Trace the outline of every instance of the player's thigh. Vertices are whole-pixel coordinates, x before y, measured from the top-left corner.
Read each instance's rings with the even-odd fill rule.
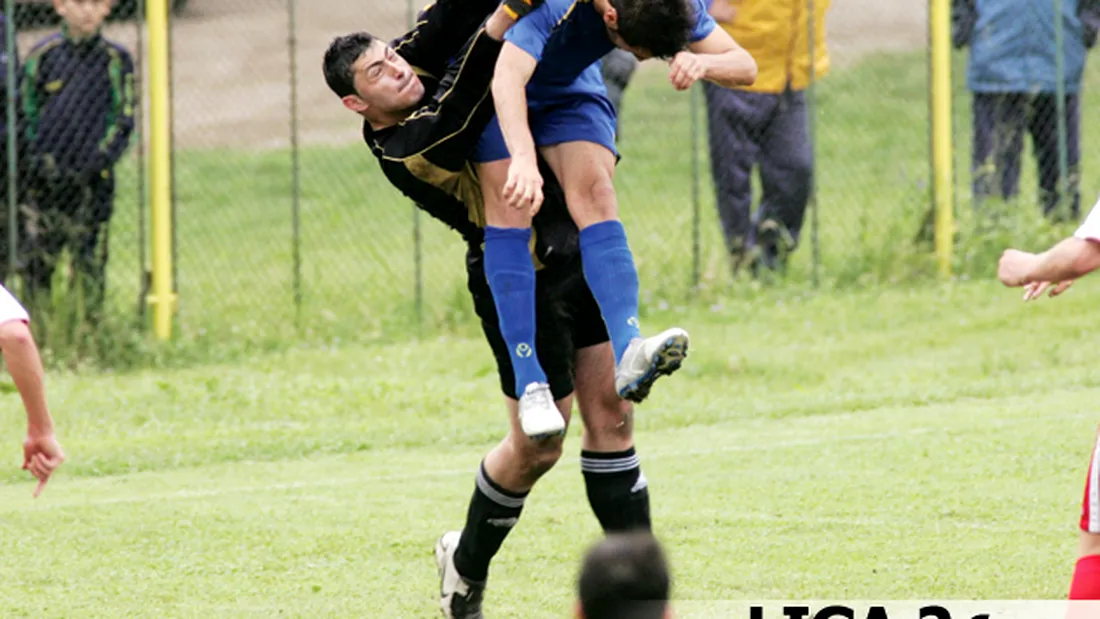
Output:
[[[618,209],[613,180],[617,156],[615,145],[615,118],[609,102],[602,96],[581,97],[571,103],[545,110],[533,118],[533,131],[537,145],[564,189],[568,207],[575,221],[581,229],[595,223],[617,219]]]
[[[476,168],[483,197],[486,222],[489,226],[508,228],[522,228],[530,226],[530,216],[523,210],[510,208],[502,195],[506,182],[511,158],[495,116],[487,126],[470,158]]]
[[[618,204],[613,182],[615,156],[603,146],[589,142],[578,141],[559,144],[542,149],[543,154],[563,187],[569,212],[580,229],[602,222],[618,219]]]
[[[508,205],[503,196],[503,190],[507,180],[510,158],[477,164],[477,172],[482,191],[486,224],[490,226],[501,228],[525,228],[531,226],[531,218],[526,210],[513,208]]]

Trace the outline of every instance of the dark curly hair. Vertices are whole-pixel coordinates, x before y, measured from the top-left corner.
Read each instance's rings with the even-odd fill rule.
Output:
[[[646,51],[658,58],[670,58],[687,47],[688,37],[694,18],[694,8],[685,0],[610,0],[618,15],[618,33],[626,44],[634,48]]]
[[[375,40],[374,36],[366,32],[359,32],[338,37],[332,41],[325,53],[323,63],[323,71],[326,82],[332,91],[341,98],[349,95],[356,94],[352,66],[371,46]]]

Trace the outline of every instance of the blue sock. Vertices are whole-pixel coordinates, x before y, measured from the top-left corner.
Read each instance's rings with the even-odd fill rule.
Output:
[[[606,221],[590,226],[580,231],[580,248],[585,278],[599,306],[610,336],[615,355],[616,363],[620,362],[631,340],[640,336],[638,313],[639,281],[636,268],[623,225],[618,221]]]
[[[535,345],[536,325],[535,300],[535,271],[529,247],[532,232],[530,228],[501,228],[486,226],[484,235],[485,241],[484,264],[485,272],[497,310],[500,329],[509,350],[515,378],[516,398],[521,397],[527,385],[533,382],[548,383],[547,378],[539,362]]]

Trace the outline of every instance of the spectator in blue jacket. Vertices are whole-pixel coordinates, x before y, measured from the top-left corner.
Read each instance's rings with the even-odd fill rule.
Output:
[[[62,31],[39,42],[26,57],[22,90],[30,163],[30,199],[35,213],[27,224],[28,255],[26,281],[35,298],[49,291],[52,275],[63,249],[68,247],[83,288],[90,314],[96,311],[104,295],[108,224],[112,214],[115,190],[114,167],[127,149],[134,127],[135,91],[132,56],[121,46],[104,38],[99,31],[111,8],[111,0],[54,0],[55,8],[63,20]]]
[[[975,203],[995,195],[1007,200],[1017,196],[1024,131],[1030,133],[1037,159],[1040,202],[1046,216],[1057,217],[1056,208],[1061,201],[1057,96],[1058,81],[1054,5],[1050,0],[952,0],[953,41],[957,48],[970,47],[967,75],[968,89],[972,92],[973,122],[972,182]],[[1079,217],[1080,107],[1079,95],[1087,51],[1095,44],[1100,23],[1100,0],[1062,0],[1066,144],[1068,167],[1067,198],[1074,221]]]

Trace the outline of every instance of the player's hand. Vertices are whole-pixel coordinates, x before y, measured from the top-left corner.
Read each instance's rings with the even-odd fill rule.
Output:
[[[682,51],[677,54],[670,63],[669,81],[679,91],[687,90],[696,82],[705,76],[705,66],[702,59],[692,52]]]
[[[34,497],[38,497],[51,476],[65,459],[63,450],[52,431],[47,433],[37,433],[31,430],[24,441],[24,462],[22,468],[29,471],[39,482],[34,492]]]
[[[1048,282],[1033,282],[1025,287],[1024,301],[1026,302],[1039,298],[1048,290],[1051,298],[1059,296],[1071,287],[1075,280],[1069,280],[1056,283]]]
[[[1027,276],[1032,270],[1038,258],[1035,254],[1009,249],[1004,252],[999,262],[998,269],[998,277],[1005,286],[1012,287],[1018,287],[1030,283]]]
[[[509,166],[507,181],[504,188],[503,196],[508,205],[514,208],[526,210],[533,216],[540,209],[543,199],[542,189],[543,181],[538,169],[537,160],[533,157],[522,156],[513,158]]]

